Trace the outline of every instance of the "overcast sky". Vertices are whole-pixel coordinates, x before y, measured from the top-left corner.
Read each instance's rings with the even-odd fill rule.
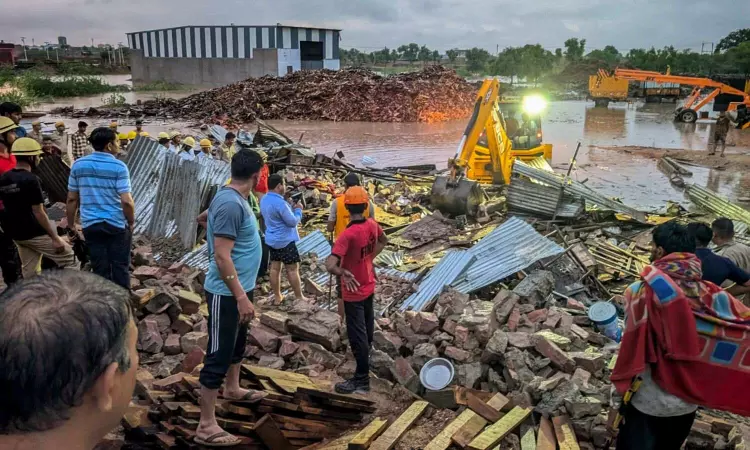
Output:
[[[21,35],[39,44],[48,41],[56,42],[59,35],[67,36],[70,45],[86,45],[91,42],[128,43],[124,33],[188,25],[272,25],[278,23],[343,29],[341,47],[368,50],[414,42],[438,49],[482,47],[494,52],[497,46],[503,47],[539,43],[551,50],[561,46],[566,38],[575,37],[587,39],[587,50],[611,44],[624,52],[631,48],[672,45],[678,48],[700,49],[702,41],[717,43],[723,36],[736,29],[750,26],[750,1],[744,0],[584,0],[255,0],[27,0],[16,2],[1,0],[3,7],[0,16],[0,40],[20,43]]]

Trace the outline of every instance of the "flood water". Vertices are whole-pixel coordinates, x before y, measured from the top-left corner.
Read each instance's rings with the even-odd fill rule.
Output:
[[[674,104],[613,104],[608,108],[594,108],[591,102],[579,101],[551,102],[542,120],[545,141],[554,145],[552,166],[560,170],[566,170],[579,141],[582,145],[573,177],[606,195],[614,196],[631,205],[654,210],[662,209],[668,200],[686,203],[682,192],[672,187],[667,178],[656,169],[656,160],[635,154],[599,147],[626,146],[690,150],[705,153],[712,123],[682,124],[673,122]],[[302,142],[321,153],[330,155],[339,150],[343,151],[349,161],[358,164],[363,156],[375,158],[379,167],[433,163],[442,168],[454,153],[466,125],[465,121],[442,123],[394,123],[271,121],[273,125],[295,140],[302,138]],[[750,175],[731,170],[721,171],[691,166],[694,176],[685,180],[718,191],[732,199],[747,197],[750,192]],[[727,153],[750,153],[750,133],[731,130],[728,139]],[[72,105],[78,108],[101,105],[100,96],[59,100],[36,108],[47,111],[56,106]],[[157,96],[184,97],[191,92],[133,92],[125,94],[127,101],[146,100]],[[161,121],[147,122],[144,128],[153,135],[169,128],[185,129],[187,124]],[[112,84],[129,84],[129,74],[104,77]],[[120,120],[127,130],[133,121]],[[92,125],[107,124],[106,120],[92,121]],[[77,121],[67,119],[72,129]],[[247,129],[253,132],[253,125],[248,125]]]

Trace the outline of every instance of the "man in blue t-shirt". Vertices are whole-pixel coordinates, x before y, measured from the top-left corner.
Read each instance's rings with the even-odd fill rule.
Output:
[[[229,446],[239,444],[240,440],[222,429],[217,422],[215,414],[215,404],[218,397],[218,390],[226,378],[223,397],[230,400],[258,401],[265,397],[265,393],[241,388],[239,383],[240,365],[244,353],[249,323],[255,316],[252,296],[261,259],[262,249],[257,221],[248,204],[248,198],[257,183],[263,163],[259,155],[251,150],[240,150],[231,160],[231,182],[220,189],[212,201],[209,209],[198,217],[198,221],[207,228],[207,239],[209,254],[209,267],[204,286],[209,310],[208,327],[209,338],[203,368],[200,373],[201,393],[201,415],[195,439],[198,444],[209,446]]]

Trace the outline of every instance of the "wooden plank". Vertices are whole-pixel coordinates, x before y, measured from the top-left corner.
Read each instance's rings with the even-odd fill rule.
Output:
[[[458,405],[456,401],[456,397],[455,392],[452,388],[450,388],[437,391],[426,391],[423,396],[424,400],[428,401],[433,405],[439,408],[448,409],[455,409]]]
[[[557,442],[555,436],[555,434],[552,423],[547,417],[541,417],[538,435],[537,440],[537,450],[556,450],[557,446]]]
[[[295,396],[296,399],[301,400],[308,403],[309,406],[318,407],[331,407],[350,411],[370,413],[373,413],[378,409],[371,405],[366,405],[359,403],[354,403],[334,398],[327,398],[323,396],[312,396],[304,392],[303,391],[307,388],[298,387]]]
[[[495,447],[503,439],[531,415],[531,409],[516,407],[510,412],[497,422],[487,428],[469,444],[468,448],[472,450],[487,450]]]
[[[280,378],[269,378],[270,383],[276,388],[282,392],[288,394],[292,395],[296,393],[299,388],[313,388],[317,386],[310,381],[302,382]]]
[[[397,420],[393,422],[383,434],[374,441],[370,448],[373,450],[390,450],[395,446],[397,442],[403,435],[421,416],[425,411],[429,403],[425,401],[415,401]]]
[[[502,416],[500,412],[491,407],[485,402],[476,396],[471,393],[468,393],[467,398],[467,406],[476,413],[490,423],[494,423],[498,421]]]
[[[325,400],[329,399],[371,407],[375,405],[375,402],[352,395],[347,395],[324,391],[317,389],[306,388],[302,387],[299,391],[312,397],[320,398]]]
[[[327,421],[319,421],[281,415],[272,414],[272,417],[277,424],[283,429],[300,431],[309,430],[317,430],[326,431],[333,435],[337,435],[341,432],[341,428],[334,423]]]
[[[157,443],[161,448],[165,450],[169,450],[176,445],[176,438],[165,433],[160,433],[156,435],[156,439]]]
[[[294,448],[282,433],[279,427],[273,420],[270,415],[266,414],[255,424],[255,431],[260,439],[269,449],[288,450],[293,450]]]
[[[475,416],[473,417],[454,433],[451,439],[455,444],[462,448],[466,448],[481,431],[487,426],[488,422],[480,416],[475,414]]]
[[[184,418],[195,419],[200,419],[200,408],[196,405],[185,403],[180,406],[179,410],[180,416]]]
[[[130,405],[121,422],[123,426],[126,430],[132,430],[136,428],[149,427],[153,425],[152,421],[148,418],[149,406]]]
[[[369,448],[372,442],[380,436],[385,430],[387,425],[387,421],[379,418],[375,418],[350,441],[348,445],[348,450],[365,450]]]
[[[533,426],[526,425],[522,425],[521,428],[521,441],[520,439],[521,450],[537,450],[536,438]]]
[[[495,394],[484,391],[477,390],[469,388],[462,386],[454,386],[456,402],[460,405],[467,406],[467,397],[469,393],[473,394],[481,399],[486,402],[493,398]]]
[[[571,423],[569,418],[567,415],[553,417],[552,421],[560,450],[580,450],[580,448]]]
[[[447,426],[426,446],[424,450],[446,450],[452,443],[452,436],[467,422],[478,415],[469,409],[466,409],[455,419]],[[488,402],[489,406],[497,410],[502,409],[509,401],[505,396],[497,392]]]
[[[314,444],[309,446],[298,450],[347,450],[349,441],[355,437],[358,432],[354,431],[356,432],[351,432],[332,440]]]

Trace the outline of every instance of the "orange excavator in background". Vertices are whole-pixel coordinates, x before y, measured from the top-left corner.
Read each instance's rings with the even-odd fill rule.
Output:
[[[665,74],[653,71],[622,69],[616,69],[614,74],[616,79],[642,81],[652,81],[660,83],[678,83],[682,85],[693,86],[693,91],[682,106],[675,111],[675,119],[680,122],[693,123],[698,119],[698,111],[721,94],[728,94],[742,97],[742,102],[730,102],[727,111],[727,117],[734,123],[738,129],[750,129],[750,93],[742,91],[726,84],[707,78],[680,76],[671,75],[669,71]],[[712,89],[708,95],[702,95],[704,89]]]

